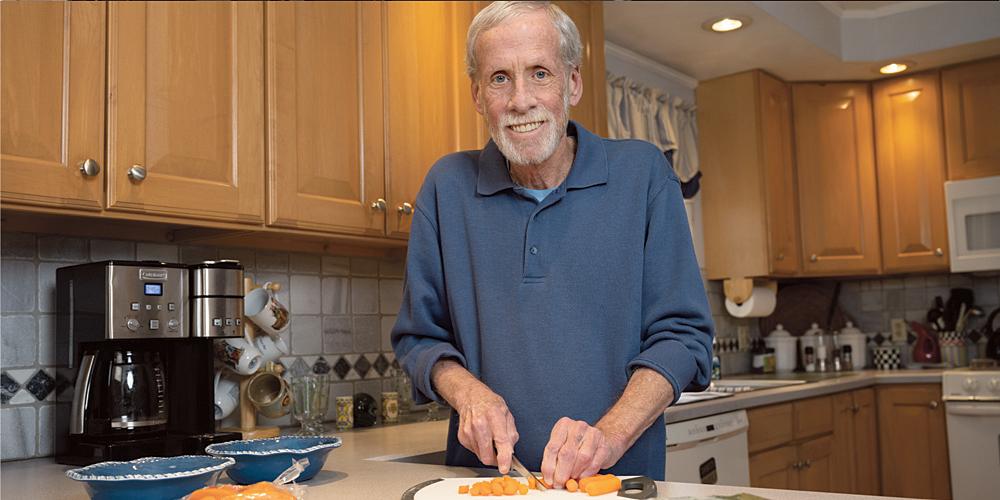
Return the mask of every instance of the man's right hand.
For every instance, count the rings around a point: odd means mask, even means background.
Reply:
[[[504,400],[466,370],[461,364],[449,359],[437,362],[432,370],[432,377],[435,388],[458,412],[459,416],[458,438],[460,443],[475,454],[484,465],[497,465],[501,475],[509,472],[514,446],[519,438],[514,419]]]

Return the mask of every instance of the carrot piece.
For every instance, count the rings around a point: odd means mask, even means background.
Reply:
[[[592,481],[600,477],[601,476],[596,475],[584,477],[579,479],[578,483],[579,489],[585,491],[587,484]]]
[[[458,493],[461,494],[468,494],[470,489],[468,485],[461,485],[459,486],[458,487]]]
[[[504,490],[501,482],[492,482],[491,487],[491,491],[492,495],[497,496],[503,496]]]
[[[536,487],[536,481],[534,477],[535,476],[529,476],[527,479],[527,485],[529,489],[535,489]]]
[[[569,478],[565,484],[565,486],[566,490],[570,492],[576,492],[578,489],[578,483],[575,479]]]
[[[621,487],[621,480],[612,475],[605,475],[590,481],[587,484],[586,491],[589,496],[596,496],[617,491],[619,491]]]
[[[517,493],[518,488],[517,483],[513,481],[509,481],[504,485],[503,490],[504,495],[513,495]]]
[[[518,489],[518,493],[521,495],[525,495],[529,492],[529,488],[527,484],[519,483]]]

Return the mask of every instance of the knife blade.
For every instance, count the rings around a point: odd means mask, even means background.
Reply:
[[[511,466],[516,472],[527,479],[530,477],[535,479],[536,489],[543,491],[547,490],[547,488],[542,480],[531,472],[513,455],[511,455]]]

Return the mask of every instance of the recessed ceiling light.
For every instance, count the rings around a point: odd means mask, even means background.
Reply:
[[[748,26],[751,24],[751,18],[744,16],[727,16],[729,17],[714,18],[707,21],[702,24],[702,28],[708,31],[716,33],[729,33]]]
[[[900,73],[908,69],[913,67],[915,63],[908,61],[897,61],[881,66],[878,70],[879,73],[888,75]]]

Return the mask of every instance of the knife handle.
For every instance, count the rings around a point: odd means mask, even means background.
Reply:
[[[649,499],[657,496],[657,488],[655,483],[648,476],[638,476],[622,480],[622,485],[617,496],[632,499]]]

